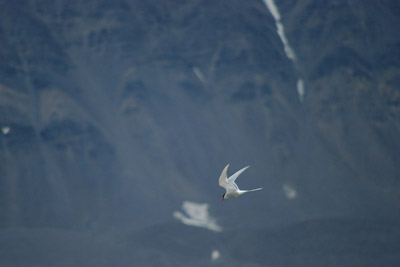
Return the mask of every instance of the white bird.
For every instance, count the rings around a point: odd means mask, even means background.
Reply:
[[[250,167],[251,166],[247,166],[238,171],[228,178],[227,177],[227,170],[229,166],[229,163],[223,170],[220,176],[219,181],[219,185],[224,188],[225,188],[226,192],[227,193],[224,193],[222,197],[222,202],[224,199],[228,199],[237,197],[247,192],[256,191],[260,190],[263,188],[259,188],[250,190],[240,190],[235,181],[240,174]]]

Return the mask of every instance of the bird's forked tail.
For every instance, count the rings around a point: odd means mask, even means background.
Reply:
[[[256,188],[258,189],[247,190],[248,192],[257,191],[262,189],[264,188]]]

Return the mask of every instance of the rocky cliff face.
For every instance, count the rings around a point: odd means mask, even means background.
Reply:
[[[298,54],[298,69],[305,78],[308,90],[306,107],[307,117],[311,117],[313,128],[326,151],[349,172],[346,179],[357,180],[358,185],[369,187],[368,195],[376,190],[385,198],[391,202],[397,202],[399,169],[397,165],[400,146],[398,137],[400,109],[399,100],[399,39],[394,26],[400,21],[397,12],[400,6],[393,1],[367,1],[362,3],[355,1],[332,1],[325,3],[318,3],[314,1],[306,1],[302,3],[287,1],[282,7],[289,36],[292,36],[293,44]]]
[[[15,3],[3,3],[2,19],[3,41],[2,123],[11,129],[10,133],[3,136],[2,180],[4,193],[4,225],[76,224],[81,226],[116,205],[126,207],[126,212],[142,214],[155,205],[162,205],[156,213],[170,217],[173,208],[184,199],[206,200],[219,192],[215,185],[221,166],[228,162],[259,164],[257,173],[263,175],[252,181],[268,185],[268,175],[264,174],[276,154],[283,157],[296,136],[297,120],[293,116],[300,107],[295,98],[293,68],[284,55],[269,14],[262,4],[256,1],[250,3],[198,2],[186,3],[168,2],[161,5],[150,2],[98,2],[88,5],[81,2],[57,2],[37,1],[26,5]],[[35,201],[43,201],[52,205],[41,205]]]
[[[400,123],[400,38],[395,27],[400,21],[398,1],[277,1],[286,36],[296,55],[295,61],[287,57],[273,17],[262,1],[141,1],[129,0],[107,1],[0,1],[0,227],[49,227],[86,230],[131,231],[172,220],[172,213],[186,200],[210,203],[210,210],[225,229],[272,227],[317,218],[336,217],[398,220],[400,189],[399,179]],[[216,185],[220,171],[229,162],[233,171],[249,164],[253,166],[238,181],[239,187],[248,188],[262,186],[265,190],[221,205],[218,201],[224,190]],[[299,78],[304,82],[305,94],[300,99],[296,87]]]

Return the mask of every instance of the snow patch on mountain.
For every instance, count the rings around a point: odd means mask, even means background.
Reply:
[[[188,201],[184,201],[182,205],[182,210],[185,212],[175,211],[173,214],[174,217],[179,220],[183,223],[187,225],[205,228],[210,230],[219,232],[222,231],[222,227],[216,224],[216,219],[211,217],[208,212],[209,204],[205,203],[197,203]]]
[[[279,12],[279,10],[274,1],[275,0],[263,0],[264,3],[273,17],[277,28],[277,32],[283,44],[285,53],[289,60],[292,60],[295,64],[297,61],[296,54],[290,45],[288,40],[285,34],[284,27],[281,21],[281,16]],[[297,90],[299,101],[304,102],[305,90],[304,84],[302,79],[298,79],[297,84]]]
[[[297,197],[297,193],[296,189],[292,186],[288,184],[284,184],[282,188],[285,195],[287,199],[293,200],[294,199]]]
[[[292,48],[291,47],[287,38],[284,31],[284,27],[282,23],[281,22],[281,17],[278,9],[276,5],[275,4],[274,0],[263,0],[263,1],[267,7],[273,17],[274,17],[277,29],[277,32],[284,46],[284,50],[288,58],[294,61],[296,61],[296,56]]]
[[[203,84],[203,85],[207,85],[207,80],[199,68],[195,66],[194,68],[193,66],[193,71],[197,77]]]
[[[302,102],[304,101],[305,90],[304,87],[304,83],[302,79],[299,79],[297,82],[297,89],[298,97],[301,103]]]
[[[9,134],[10,132],[10,127],[8,126],[3,126],[1,129],[2,134],[5,135]]]

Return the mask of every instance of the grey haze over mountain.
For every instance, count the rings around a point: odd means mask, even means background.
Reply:
[[[400,263],[399,214],[400,192],[400,39],[399,35],[400,5],[397,1],[292,0],[278,1],[219,1],[60,0],[0,1],[0,262],[9,266],[110,266],[127,266],[133,263],[144,266],[202,266],[206,265],[233,266],[391,266]],[[243,188],[264,187],[263,191],[234,200],[219,202],[223,191],[218,185],[219,174],[227,163],[231,163],[232,172],[246,165],[252,165],[238,181]],[[184,225],[174,218],[183,203],[202,203],[221,233]],[[277,23],[284,27],[284,36],[296,55],[290,59]],[[273,2],[279,13],[279,22],[265,3]],[[209,254],[216,249],[221,256],[212,262]],[[49,247],[55,250],[51,257],[45,254]],[[35,250],[28,249],[26,244],[35,245]]]

